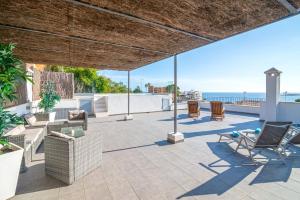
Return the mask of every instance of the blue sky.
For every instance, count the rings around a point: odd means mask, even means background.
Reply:
[[[281,76],[281,91],[300,92],[300,15],[298,15],[260,28],[202,47],[178,55],[178,84],[182,91],[192,89],[204,92],[265,92],[265,78],[264,71],[272,67],[277,68],[283,72]],[[163,86],[173,82],[173,58],[169,58],[137,69],[131,72],[131,82],[132,88],[142,85],[144,90],[144,84],[149,82],[156,86]],[[99,72],[115,81],[127,83],[127,72],[119,71],[104,70]]]

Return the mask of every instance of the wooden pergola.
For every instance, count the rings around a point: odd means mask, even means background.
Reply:
[[[183,52],[215,42],[258,27],[278,21],[300,13],[300,0],[54,0],[0,0],[0,42],[6,43],[11,42],[18,44],[15,52],[25,63],[56,64],[71,66],[86,66],[101,69],[128,70],[128,87],[130,82],[130,70],[149,64],[168,57],[174,56],[174,79],[175,89],[177,85],[177,64],[176,55]],[[181,134],[177,135],[177,114],[176,91],[174,89],[174,131],[170,136],[175,138]],[[128,114],[125,119],[131,119],[129,107],[129,89],[128,91]]]
[[[77,0],[0,0],[0,42],[13,42],[17,44],[16,54],[23,60],[30,63],[55,64],[74,66],[87,66],[104,69],[131,70],[191,49],[203,46],[211,43],[260,26],[274,22],[299,13],[300,0]]]

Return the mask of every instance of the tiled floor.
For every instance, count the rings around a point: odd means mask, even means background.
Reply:
[[[17,195],[12,199],[34,199],[38,200],[49,199],[96,199],[102,200],[111,199],[120,200],[149,199],[153,200],[168,199],[227,199],[234,200],[239,199],[243,200],[258,199],[285,199],[289,200],[300,199],[300,158],[288,158],[286,166],[279,162],[273,161],[266,165],[255,166],[246,164],[250,162],[245,153],[239,154],[232,152],[233,143],[229,145],[225,142],[218,143],[218,133],[224,133],[242,129],[253,128],[261,126],[256,116],[247,115],[227,114],[224,122],[210,121],[208,112],[201,110],[201,117],[196,120],[187,118],[186,111],[179,111],[178,129],[185,134],[185,142],[170,146],[166,141],[167,132],[172,131],[172,112],[162,112],[134,115],[134,121],[122,121],[123,116],[115,116],[103,118],[89,118],[89,131],[99,134],[103,134],[104,142],[103,163],[101,167],[72,185],[68,186],[52,178],[45,175],[44,170],[42,147],[39,154],[35,155],[35,160],[27,172],[20,175]]]

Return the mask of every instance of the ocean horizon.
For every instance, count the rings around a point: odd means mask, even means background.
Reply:
[[[202,97],[210,101],[222,99],[236,98],[237,99],[241,98],[250,99],[254,99],[265,100],[266,96],[267,95],[263,92],[202,92]],[[286,102],[295,102],[296,99],[300,99],[300,93],[281,93],[281,101]]]

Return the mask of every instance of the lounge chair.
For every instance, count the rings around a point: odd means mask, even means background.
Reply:
[[[217,101],[212,101],[210,102],[211,108],[211,120],[219,120],[217,119],[223,120],[225,116],[224,115],[225,109],[224,111],[223,102]]]
[[[286,147],[282,142],[287,134],[292,124],[292,122],[265,122],[265,123],[262,130],[260,134],[255,134],[254,131],[241,131],[241,134],[237,137],[233,138],[231,134],[220,134],[220,137],[219,142],[221,141],[223,136],[230,138],[239,143],[236,149],[237,152],[241,147],[243,147],[248,150],[251,160],[255,162],[255,160],[252,154],[252,152],[256,150],[267,149],[272,149],[276,152],[277,152],[281,160],[285,158],[282,156],[286,156],[285,151],[285,147]]]
[[[295,146],[295,145],[299,147],[298,145],[300,144],[300,131],[299,127],[291,126],[290,131],[289,129],[288,133],[282,142],[282,145],[284,145],[285,149],[289,150],[288,152],[292,153],[289,156],[295,157],[293,156],[299,157],[299,155],[297,155],[299,152],[296,147],[296,149],[292,148],[290,150],[290,147]]]

